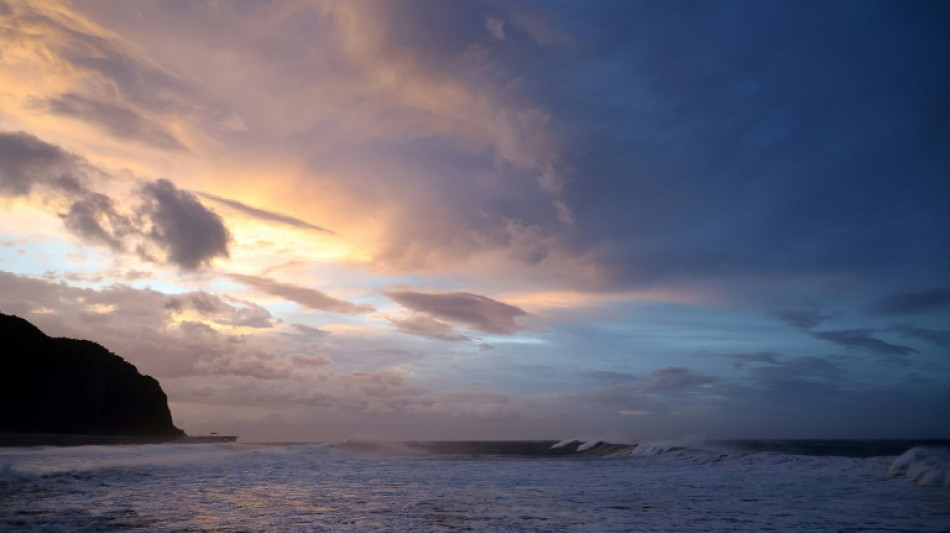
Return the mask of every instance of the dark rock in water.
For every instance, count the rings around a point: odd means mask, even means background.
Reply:
[[[0,313],[0,433],[18,433],[166,437],[180,437],[185,433],[174,426],[165,394],[156,379],[139,373],[135,366],[92,341],[49,337],[23,318]]]

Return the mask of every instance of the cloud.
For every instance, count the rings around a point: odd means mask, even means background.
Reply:
[[[551,12],[526,3],[507,3],[502,5],[511,21],[513,26],[523,32],[535,42],[545,46],[551,46],[565,48],[573,47],[577,44],[575,36],[565,29]]]
[[[125,238],[137,233],[132,220],[121,213],[115,201],[107,195],[90,190],[87,185],[91,177],[100,173],[82,158],[24,132],[0,132],[0,195],[13,196],[25,196],[35,191],[46,200],[55,199],[67,206],[59,215],[68,230],[88,242],[104,245],[118,252],[125,249]]]
[[[878,300],[871,308],[873,312],[882,314],[901,315],[915,314],[941,310],[950,307],[950,289],[944,288],[935,288],[923,291],[893,294]]]
[[[329,365],[333,362],[331,358],[324,354],[304,354],[293,352],[286,357],[297,364],[309,367],[313,367]]]
[[[734,360],[734,367],[738,369],[749,363],[759,363],[778,364],[778,360],[776,354],[772,352],[756,352],[758,353],[740,354],[725,354],[724,357]]]
[[[701,386],[717,382],[719,378],[703,374],[699,372],[683,367],[669,367],[655,370],[648,377],[643,380],[642,390],[649,393],[661,393],[695,388]]]
[[[950,348],[950,331],[946,330],[933,330],[905,324],[893,326],[891,329],[897,332],[904,337],[915,338],[927,341],[937,346],[944,348]]]
[[[485,20],[485,28],[487,29],[494,39],[501,41],[505,40],[506,37],[504,27],[504,21],[490,17]]]
[[[186,149],[180,141],[160,125],[144,117],[137,112],[116,103],[98,100],[75,93],[66,93],[61,95],[36,102],[35,106],[44,108],[54,114],[78,119],[92,123],[114,138],[124,141],[132,140],[149,147],[172,151],[182,151]]]
[[[161,179],[141,184],[136,194],[127,204],[96,190],[96,183],[104,178],[117,179],[94,167],[80,157],[26,133],[0,132],[0,195],[17,197],[34,193],[41,198],[43,208],[54,210],[69,231],[89,243],[103,245],[117,252],[136,252],[144,259],[171,263],[185,269],[194,269],[210,263],[216,257],[229,257],[230,233],[219,215],[205,208],[193,193],[178,189],[170,180]],[[156,248],[163,253],[157,260],[153,257],[150,248]]]
[[[77,188],[74,200],[66,213],[59,214],[67,229],[88,242],[103,244],[115,251],[122,251],[126,248],[124,241],[127,236],[135,234],[136,230],[130,218],[118,212],[115,202],[106,195]]]
[[[195,192],[198,196],[209,199],[213,201],[227,206],[258,219],[276,222],[304,229],[308,229],[334,235],[338,235],[331,230],[311,224],[302,220],[286,215],[254,207],[238,201],[202,192]]]
[[[167,124],[203,123],[203,127],[214,127],[226,113],[221,107],[210,102],[201,90],[170,70],[164,68],[118,34],[107,29],[68,4],[7,0],[5,12],[0,13],[0,24],[5,30],[0,36],[0,48],[5,49],[5,57],[17,70],[13,82],[8,87],[9,95],[20,99],[23,108],[29,111],[42,110],[54,115],[82,120],[103,131],[113,139],[124,142],[130,140],[138,144],[173,152],[184,150],[184,145]]]
[[[322,370],[330,363],[318,356],[300,366],[309,373],[305,375],[257,375],[245,372],[241,373],[228,372],[211,382],[191,376],[182,379],[166,380],[169,393],[179,401],[202,403],[210,406],[227,405],[280,408],[304,407],[318,411],[351,411],[355,413],[403,413],[422,408],[432,402],[423,396],[425,390],[410,383],[404,374],[393,371],[370,371],[337,372]],[[299,364],[301,356],[286,358]]]
[[[268,310],[252,302],[241,300],[227,296],[223,297],[202,291],[197,291],[168,297],[164,305],[165,309],[179,313],[188,310],[195,310],[200,316],[212,318],[216,323],[227,325],[255,328],[270,328],[274,326],[273,317]]]
[[[334,298],[316,289],[278,282],[265,277],[232,273],[227,276],[241,283],[273,296],[277,296],[296,303],[306,308],[316,310],[347,314],[360,314],[375,310],[372,306],[348,302]]]
[[[572,409],[578,409],[577,401],[610,408],[612,412],[624,416],[636,415],[665,417],[676,414],[683,414],[693,411],[704,411],[711,408],[706,394],[696,394],[701,390],[711,390],[721,382],[721,378],[683,367],[668,367],[657,369],[646,375],[638,375],[607,371],[588,373],[595,380],[606,385],[577,393],[573,393],[559,397],[571,401],[574,405]]]
[[[516,318],[529,315],[525,311],[517,307],[482,296],[464,292],[442,293],[428,293],[408,291],[384,292],[383,294],[403,306],[414,311],[427,314],[431,317],[465,325],[474,329],[488,333],[509,335],[526,328],[515,322]]]
[[[827,390],[836,389],[845,381],[846,373],[841,366],[826,358],[814,356],[800,356],[778,361],[772,364],[750,367],[748,373],[755,379],[754,386],[761,387],[777,391],[794,391],[819,388]]]
[[[548,105],[559,104],[555,122],[569,149],[561,152],[577,179],[564,194],[579,229],[574,245],[608,268],[610,286],[644,286],[723,277],[782,276],[789,280],[813,280],[830,273],[864,281],[885,272],[894,279],[919,270],[928,274],[947,264],[948,252],[934,243],[950,241],[950,214],[933,199],[947,197],[937,169],[947,169],[946,146],[950,137],[928,115],[929,108],[945,109],[942,94],[948,92],[948,67],[930,55],[934,46],[947,44],[947,36],[939,28],[943,10],[880,10],[861,23],[887,30],[895,40],[886,43],[860,31],[813,31],[839,26],[846,17],[832,4],[815,9],[788,3],[777,12],[762,5],[682,13],[630,4],[606,9],[564,8],[551,10],[582,46],[576,57],[553,53],[546,57],[543,84],[532,95]],[[873,81],[875,89],[854,98],[854,80]],[[893,190],[893,176],[906,168],[911,186]],[[871,62],[856,63],[846,46],[859,46]],[[509,39],[515,39],[516,20],[510,17]],[[915,79],[913,85],[892,83],[896,79]],[[577,68],[557,69],[556,60]],[[894,132],[914,132],[905,138]],[[866,109],[883,110],[872,116]]]
[[[160,378],[178,421],[182,403],[209,416],[219,416],[221,406],[237,406],[247,409],[303,409],[310,413],[335,412],[367,425],[366,414],[412,415],[419,427],[431,425],[432,417],[462,417],[466,419],[487,419],[511,417],[518,409],[507,396],[485,391],[468,392],[464,389],[447,392],[431,391],[413,381],[410,374],[396,368],[348,369],[313,344],[326,339],[329,333],[299,323],[236,335],[216,327],[222,323],[242,321],[241,308],[257,310],[249,303],[202,291],[174,295],[116,285],[97,290],[74,287],[61,283],[0,272],[0,310],[28,318],[50,335],[92,339],[137,365],[141,371]],[[193,320],[175,321],[182,315],[192,313]],[[365,352],[356,358],[361,366],[366,364]],[[345,345],[337,347],[341,354],[349,351]]]
[[[301,324],[291,324],[291,328],[297,332],[293,335],[299,336],[309,342],[315,341],[323,338],[330,334],[327,331]]]
[[[277,330],[269,311],[253,303],[201,291],[170,295],[149,289],[139,289],[119,284],[99,289],[76,288],[63,283],[20,276],[0,271],[0,310],[25,317],[50,335],[89,339],[102,344],[138,366],[144,372],[160,377],[240,375],[268,379],[304,379],[312,373],[315,360],[322,360],[311,335],[291,336]],[[288,357],[293,353],[316,357],[312,360]],[[252,328],[232,335],[232,327]]]
[[[807,310],[795,311],[789,310],[787,311],[776,311],[769,314],[774,317],[797,329],[808,330],[817,326],[833,317],[833,315],[824,313],[817,310]]]
[[[177,188],[173,183],[165,179],[159,179],[142,187],[146,204],[138,211],[151,219],[152,227],[148,235],[151,239],[167,252],[168,261],[187,269],[194,269],[208,263],[215,257],[229,257],[228,245],[231,237],[220,216],[204,207],[194,194]]]
[[[13,197],[28,195],[35,184],[49,184],[59,177],[74,181],[73,173],[78,170],[76,166],[86,166],[80,158],[25,132],[0,132],[0,194]]]
[[[945,175],[947,64],[929,53],[948,41],[935,8],[888,7],[850,18],[839,7],[730,7],[682,12],[639,4],[465,4],[361,2],[175,3],[23,2],[0,13],[4,123],[32,129],[108,168],[160,169],[175,182],[167,204],[182,204],[179,191],[208,188],[197,200],[220,213],[316,231],[315,221],[348,235],[320,260],[345,255],[397,283],[434,287],[459,286],[534,313],[536,308],[507,296],[514,289],[536,294],[557,287],[585,296],[712,286],[722,298],[714,305],[659,306],[633,298],[581,309],[588,302],[569,301],[549,318],[544,363],[501,382],[520,393],[549,386],[576,392],[565,363],[580,371],[624,367],[623,358],[583,358],[622,338],[636,369],[703,337],[716,365],[780,392],[736,397],[734,417],[773,406],[821,410],[821,402],[794,395],[810,385],[836,395],[850,385],[833,373],[835,360],[794,359],[762,349],[804,354],[813,346],[891,355],[940,382],[946,337],[936,321],[891,328],[855,320],[845,332],[829,332],[831,315],[809,307],[774,314],[792,329],[757,322],[739,308],[753,299],[760,310],[821,297],[848,314],[850,302],[901,290],[882,285],[915,278],[926,287],[945,287],[948,232]],[[210,293],[181,295],[177,305],[145,292],[62,293],[35,314],[129,343],[148,340],[150,364],[193,373],[233,402],[241,392],[286,385],[321,406],[345,404],[346,386],[372,380],[348,372],[406,363],[414,379],[452,379],[471,368],[460,380],[493,379],[484,362],[521,360],[540,347],[512,342],[480,355],[473,346],[421,341],[398,333],[460,342],[480,331],[517,332],[529,318],[479,302],[415,302],[379,321],[350,320],[373,334],[310,331],[273,319],[265,309]],[[334,287],[270,270],[276,258],[250,239],[227,245],[221,231],[202,245],[165,228],[153,187],[105,186],[90,163],[56,147],[23,141],[1,154],[0,192],[13,206],[44,209],[83,243],[156,261],[205,265],[230,253],[257,281],[246,292],[303,302],[298,310],[354,311],[353,304],[308,287]],[[619,410],[657,412],[660,397],[724,393],[729,383],[704,381],[668,363],[669,369],[616,380]],[[12,248],[2,257],[8,268],[63,268],[59,244],[42,252],[61,259],[46,265],[27,243],[24,262]],[[391,394],[372,408],[422,409],[442,407],[435,395]],[[864,381],[892,383],[894,366],[849,356]],[[73,261],[63,278],[91,287],[117,279]],[[702,328],[713,322],[742,346],[727,348],[725,336],[679,335],[682,327]],[[338,380],[339,391],[300,379],[299,365]],[[312,255],[311,246],[293,250],[271,226],[259,235],[276,249]],[[322,263],[325,275],[364,276],[344,265]],[[213,284],[206,275],[169,278],[156,283]],[[145,152],[139,146],[166,142],[169,152]],[[270,203],[243,204],[263,188]],[[913,359],[899,354],[903,343],[921,351]],[[29,309],[34,300],[0,294]],[[30,96],[43,105],[42,114],[26,106]],[[236,379],[214,381],[214,371]],[[176,141],[191,152],[174,153]],[[44,178],[33,179],[36,161]]]
[[[816,338],[825,340],[846,348],[853,348],[863,350],[880,355],[905,357],[918,352],[915,348],[889,343],[873,337],[874,331],[869,329],[851,329],[849,330],[841,330],[814,332],[811,334]]]
[[[437,43],[426,38],[425,22],[398,12],[394,7],[384,4],[342,4],[330,3],[321,7],[335,23],[345,55],[362,70],[366,81],[395,107],[418,113],[426,120],[431,131],[463,139],[480,147],[490,147],[500,163],[530,174],[541,189],[556,196],[565,180],[557,152],[548,131],[549,115],[539,108],[517,103],[499,90],[496,79],[480,80],[471,69],[467,78],[451,71],[458,68],[459,55],[471,50],[470,44],[456,41],[447,51],[451,57],[437,61],[424,49]],[[416,40],[404,38],[411,31],[423,38]],[[448,10],[441,9],[438,14],[448,18]],[[514,77],[509,73],[502,82],[509,81]],[[476,59],[468,54],[469,61]]]
[[[472,341],[471,337],[466,336],[458,333],[452,325],[440,321],[428,316],[418,314],[403,318],[389,318],[388,321],[401,332],[417,335],[424,337],[440,340],[453,341]]]

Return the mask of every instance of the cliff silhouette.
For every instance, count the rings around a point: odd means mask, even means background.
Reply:
[[[154,437],[182,437],[185,433],[173,425],[165,394],[157,380],[149,376],[140,374],[135,366],[96,343],[85,340],[49,337],[28,321],[19,317],[0,313],[0,433],[12,433]]]

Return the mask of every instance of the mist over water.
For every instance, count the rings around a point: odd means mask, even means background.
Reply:
[[[0,531],[590,531],[950,531],[950,454],[945,448],[915,447],[898,456],[849,457],[838,455],[801,455],[712,444],[661,442],[626,445],[567,442],[552,450],[553,442],[405,443],[350,441],[333,444],[234,444],[91,446],[64,448],[0,448]]]

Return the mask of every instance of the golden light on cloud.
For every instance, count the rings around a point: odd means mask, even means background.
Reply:
[[[619,303],[674,303],[692,305],[713,305],[719,300],[716,296],[708,292],[696,290],[692,291],[684,289],[665,289],[661,290],[607,292],[585,292],[565,290],[555,291],[542,290],[538,291],[504,293],[499,298],[537,314],[563,309],[575,309],[592,308]]]
[[[381,330],[377,327],[369,325],[357,324],[330,323],[320,325],[320,329],[336,335],[363,336],[376,336],[389,333]]]
[[[935,330],[946,307],[945,257],[931,244],[946,215],[932,207],[942,193],[941,130],[918,118],[946,92],[927,89],[928,80],[944,80],[939,67],[920,69],[926,55],[898,50],[874,57],[888,77],[841,56],[840,66],[878,84],[841,106],[853,83],[819,87],[836,76],[799,76],[822,62],[772,62],[756,48],[723,43],[707,69],[697,69],[690,36],[664,36],[662,69],[648,53],[657,35],[602,25],[603,10],[555,5],[530,9],[507,2],[424,3],[390,1],[270,0],[265,2],[65,1],[0,0],[0,311],[22,313],[62,336],[85,334],[172,380],[191,379],[223,401],[252,401],[233,391],[258,390],[267,407],[246,406],[256,417],[312,405],[332,410],[310,365],[372,381],[400,362],[419,372],[397,376],[423,397],[415,406],[400,393],[373,401],[398,416],[445,412],[443,390],[485,387],[506,396],[517,411],[552,389],[565,404],[602,416],[604,424],[649,425],[695,391],[722,393],[725,404],[743,387],[702,388],[738,376],[765,386],[819,379],[854,389],[845,377],[858,359],[813,356],[824,349],[862,352],[923,375],[940,361],[944,332]],[[663,373],[668,392],[643,403],[628,393],[635,377],[680,367],[692,373]],[[910,310],[888,325],[866,312],[876,299],[909,292]],[[890,178],[875,169],[900,169],[909,184],[879,195]],[[884,97],[914,73],[913,98]],[[840,150],[825,142],[840,131],[852,139]],[[894,131],[919,131],[880,151]],[[782,57],[808,59],[783,38]],[[697,12],[698,28],[724,29]],[[872,372],[893,380],[893,368],[874,366]],[[878,46],[867,39],[847,51]],[[804,80],[790,94],[787,79]]]
[[[117,308],[117,306],[113,304],[93,304],[86,306],[86,310],[93,313],[98,314],[108,314],[114,312]]]
[[[171,313],[171,321],[169,325],[169,329],[174,330],[179,329],[183,323],[195,323],[204,325],[216,332],[229,335],[244,336],[251,336],[262,333],[261,329],[252,327],[220,323],[202,316],[192,311]]]

